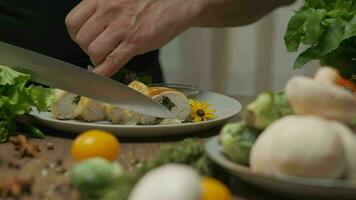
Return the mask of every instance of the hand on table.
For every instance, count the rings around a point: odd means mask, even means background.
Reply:
[[[71,37],[90,57],[93,64],[97,66],[94,71],[105,76],[110,76],[114,74],[133,57],[161,47],[182,32],[191,26],[195,17],[199,12],[199,7],[196,0],[84,0],[67,15],[66,24]]]

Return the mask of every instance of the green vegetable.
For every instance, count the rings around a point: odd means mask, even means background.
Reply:
[[[72,184],[80,191],[83,196],[83,199],[97,199],[101,191],[113,183],[123,172],[122,168],[120,167],[118,163],[109,161],[102,158],[94,158],[85,160],[76,165],[71,172],[70,177]]]
[[[38,128],[33,126],[31,127],[30,127],[27,133],[28,133],[30,137],[41,138],[41,139],[45,138],[45,137],[44,133]]]
[[[249,164],[250,152],[252,147],[261,131],[257,129],[253,128],[247,126],[246,122],[240,121],[241,122],[227,124],[223,128],[220,135],[220,140],[223,150],[224,154],[225,154],[233,161],[240,164],[247,165]]]
[[[16,124],[15,119],[17,116],[27,114],[31,111],[32,107],[36,107],[40,111],[45,111],[50,105],[54,98],[52,90],[39,86],[33,86],[25,87],[26,83],[29,81],[30,77],[29,75],[17,72],[6,66],[0,65],[0,142],[4,142],[15,132],[17,127]]]
[[[139,180],[142,177],[148,172],[153,169],[168,163],[175,163],[186,164],[191,166],[198,170],[201,174],[206,175],[212,176],[216,174],[213,164],[205,157],[204,152],[203,145],[196,140],[192,139],[188,139],[183,141],[177,145],[168,145],[161,147],[157,155],[156,159],[140,163],[136,168],[131,171],[124,174],[115,180],[115,182],[111,184],[106,184],[105,189],[101,190],[96,190],[95,195],[95,199],[102,200],[127,200],[127,199],[135,185]]]
[[[137,80],[147,85],[151,84],[152,82],[152,77],[146,74],[136,72],[132,70],[125,68],[123,68],[111,78],[119,82],[123,83],[127,85],[132,82],[132,81]]]
[[[338,69],[345,78],[351,78],[352,74],[356,74],[356,0],[305,0],[303,5],[290,20],[284,38],[287,50],[291,52],[296,52],[301,44],[305,45],[308,48],[298,56],[294,64],[294,68],[300,68],[304,65],[313,60],[319,60],[321,65],[333,66]]]
[[[272,123],[282,117],[287,115],[292,114],[292,109],[289,104],[287,98],[283,92],[275,93],[267,92],[263,92],[257,96],[256,100],[246,106],[246,109],[243,116],[248,125],[252,126],[258,129],[264,129]]]
[[[24,132],[28,134],[31,137],[37,138],[41,138],[41,139],[45,138],[45,134],[38,128],[27,124],[21,123],[19,122],[17,125],[19,130]]]

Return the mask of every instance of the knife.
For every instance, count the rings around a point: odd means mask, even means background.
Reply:
[[[148,97],[130,88],[125,85],[106,77],[101,76],[75,65],[28,50],[5,43],[0,41],[0,64],[8,66],[16,70],[17,71],[31,75],[31,80],[36,82],[73,93],[100,101],[119,106],[119,107],[147,115],[162,118],[173,118],[172,114],[167,108]]]

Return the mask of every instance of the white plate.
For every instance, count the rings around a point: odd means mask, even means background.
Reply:
[[[107,122],[92,122],[92,123],[74,120],[59,120],[54,118],[51,112],[40,112],[33,111],[30,113],[38,124],[67,132],[78,133],[90,129],[99,129],[111,132],[119,136],[131,137],[171,135],[185,134],[209,129],[225,122],[229,119],[237,114],[241,109],[241,104],[234,99],[220,94],[206,91],[202,91],[197,95],[196,99],[200,101],[206,101],[211,104],[213,109],[216,110],[216,114],[217,118],[215,119],[198,123],[185,123],[177,125],[117,125]]]
[[[291,197],[290,195],[318,198],[356,199],[356,185],[341,180],[327,179],[318,179],[295,177],[276,178],[255,173],[251,171],[249,167],[237,164],[231,161],[222,153],[219,142],[218,135],[206,141],[205,146],[205,151],[210,159],[228,171],[233,175],[245,181],[271,191]]]

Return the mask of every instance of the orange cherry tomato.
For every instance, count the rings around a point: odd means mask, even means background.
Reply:
[[[78,161],[94,157],[101,157],[111,161],[116,160],[120,152],[120,144],[117,138],[111,134],[107,132],[99,130],[90,130],[84,132],[77,137],[72,144],[71,149],[71,153],[74,160]]]
[[[336,83],[340,86],[341,86],[350,90],[354,93],[356,93],[356,87],[354,83],[352,81],[344,79],[340,77],[339,80],[338,78]]]
[[[231,193],[227,187],[221,182],[215,179],[208,177],[203,177],[202,180],[201,184],[202,190],[201,200],[230,200],[231,198]]]

